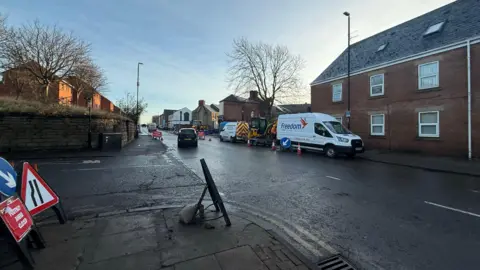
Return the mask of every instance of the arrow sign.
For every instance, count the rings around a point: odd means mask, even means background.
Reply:
[[[287,149],[290,148],[291,144],[291,140],[289,138],[285,137],[281,139],[280,142],[283,148]]]
[[[1,158],[0,159],[0,193],[6,196],[11,196],[15,193],[16,189],[16,181],[17,175],[14,169],[5,159]]]

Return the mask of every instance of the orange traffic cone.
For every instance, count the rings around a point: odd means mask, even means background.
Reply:
[[[249,139],[247,141],[247,146],[250,147],[251,147],[251,143]]]
[[[275,151],[276,150],[275,141],[272,141],[272,150]]]
[[[297,155],[299,155],[299,157],[302,153],[300,145],[300,143],[298,143],[297,150]]]

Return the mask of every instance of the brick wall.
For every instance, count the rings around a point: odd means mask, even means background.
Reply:
[[[0,116],[0,131],[2,135],[0,138],[0,152],[28,151],[51,150],[75,150],[86,149],[88,146],[88,117],[81,116],[77,117],[52,117],[25,115],[9,115],[5,116]],[[122,133],[122,146],[130,142],[134,139],[135,129],[135,124],[131,121],[115,119],[108,119],[92,118],[92,148],[99,148],[100,133],[107,132],[118,132]]]
[[[254,109],[256,117],[260,112],[260,104],[255,102],[246,102],[242,103],[238,102],[234,102],[224,101],[223,116],[224,121],[240,121],[242,120],[246,121],[250,121],[251,117],[251,111]],[[243,111],[243,119],[242,116],[242,109]]]
[[[466,48],[462,48],[412,61],[357,75],[351,77],[351,130],[361,136],[364,140],[367,148],[385,149],[455,156],[467,156],[467,73]],[[312,111],[342,116],[347,109],[347,78],[341,80],[311,87]],[[473,97],[472,102],[473,108],[472,119],[474,150],[474,156],[480,156],[480,105],[480,79],[474,75],[480,73],[480,45],[472,46],[472,87]],[[432,110],[440,112],[440,138],[424,138],[418,136],[418,111]],[[439,88],[418,91],[418,64],[439,61]],[[370,114],[385,113],[385,136],[370,136]],[[370,76],[378,73],[384,73],[384,96],[370,97]],[[332,102],[332,84],[343,83],[342,102]]]

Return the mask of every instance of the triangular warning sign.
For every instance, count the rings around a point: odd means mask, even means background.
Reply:
[[[55,193],[41,177],[38,173],[28,162],[24,162],[23,167],[22,177],[21,192],[20,196],[31,215],[35,215],[55,205],[59,202],[59,197]]]

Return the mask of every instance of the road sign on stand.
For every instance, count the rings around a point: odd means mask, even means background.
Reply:
[[[1,158],[0,159],[0,193],[8,197],[13,195],[16,191],[16,179],[17,175],[14,168],[5,159]]]
[[[23,165],[22,180],[20,196],[31,215],[35,215],[59,203],[59,197],[55,193],[48,185],[45,181],[31,165],[26,161]]]
[[[350,111],[346,111],[345,114],[346,118],[350,118],[351,116],[351,112]]]
[[[16,242],[20,242],[30,231],[33,225],[33,220],[30,214],[25,206],[19,198],[11,197],[0,203],[0,216],[3,221],[15,240]]]
[[[290,148],[291,144],[291,140],[289,138],[285,137],[281,139],[280,142],[282,148],[286,149]]]

